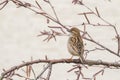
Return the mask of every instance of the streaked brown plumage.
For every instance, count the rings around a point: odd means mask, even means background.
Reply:
[[[84,47],[82,38],[80,34],[80,30],[78,28],[74,27],[69,30],[67,31],[71,33],[71,34],[68,40],[68,51],[74,56],[79,56],[79,57],[82,63],[84,60],[84,56],[83,58],[84,51]]]

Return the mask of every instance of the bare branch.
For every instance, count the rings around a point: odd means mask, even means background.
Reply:
[[[84,38],[84,39],[94,43],[98,45],[106,50],[111,53],[119,57],[120,57],[120,55],[119,55],[115,52],[106,47],[99,43],[94,40],[89,39],[85,37]]]
[[[38,7],[42,10],[42,8],[36,0],[35,1]]]
[[[100,15],[96,6],[95,9],[97,13],[98,17],[100,17]]]
[[[38,79],[50,66],[52,62],[52,64],[65,63],[71,63],[80,64],[81,63],[79,59],[72,59],[74,60],[66,59],[62,59],[50,60],[46,60],[38,59],[40,60],[36,60],[24,63],[21,64],[13,67],[8,70],[7,70],[1,74],[1,80],[4,78],[5,78],[6,75],[11,74],[11,72],[15,72],[14,71],[19,69],[25,66],[36,64],[41,63],[49,63],[47,67],[39,74],[41,75],[38,75],[36,79]],[[91,66],[94,65],[101,65],[109,67],[107,68],[114,66],[112,67],[116,67],[116,69],[120,67],[120,64],[118,63],[114,63],[99,61],[100,62],[91,60],[86,60],[83,64]]]
[[[96,76],[100,74],[103,75],[104,73],[105,68],[102,69],[93,75],[94,80],[96,80]]]
[[[50,78],[52,70],[52,64],[50,64],[49,69],[49,70],[46,80],[50,80]]]
[[[56,29],[54,28],[59,29],[65,34],[67,33],[62,29],[64,28],[57,26],[47,26],[50,28],[53,28]]]
[[[48,1],[48,3],[52,9],[53,12],[58,22],[60,22],[55,10],[53,6],[49,0]]]
[[[50,67],[51,67],[52,63],[50,62],[43,70],[36,78],[35,80],[38,80],[45,71]],[[51,74],[51,73],[50,72],[50,74]]]
[[[89,25],[90,23],[90,22],[85,12],[84,15],[88,23]]]
[[[97,50],[106,50],[104,49],[103,49],[95,47],[94,49],[89,50],[85,50],[86,52],[85,51],[86,54]]]
[[[1,10],[7,5],[8,1],[9,0],[6,0],[2,2],[1,1],[0,5],[3,5],[0,9]]]

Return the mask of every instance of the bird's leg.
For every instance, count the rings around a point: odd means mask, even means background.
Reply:
[[[81,56],[79,58],[82,64],[85,62],[85,58],[84,60],[83,56],[79,55]]]
[[[73,57],[73,56],[72,55],[69,59],[71,62]]]
[[[72,55],[70,59],[74,58],[73,57],[73,55]]]
[[[83,65],[83,60],[80,56],[79,58],[80,60]]]

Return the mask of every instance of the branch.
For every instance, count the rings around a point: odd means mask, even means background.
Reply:
[[[40,63],[49,63],[53,64],[64,63],[70,63],[81,64],[81,61],[78,59],[71,59],[73,60],[69,59],[58,59],[50,60],[42,59],[38,59],[40,60],[36,60],[24,63],[21,64],[13,67],[7,70],[1,74],[1,79],[0,80],[4,80],[2,79],[6,77],[5,76],[13,72],[14,72],[14,71],[26,66]],[[83,64],[91,66],[94,65],[101,65],[109,67],[108,68],[112,67],[119,68],[120,66],[120,64],[118,63],[113,63],[101,61],[100,61],[86,60]]]
[[[94,43],[98,45],[106,50],[111,53],[119,57],[120,57],[120,55],[119,55],[115,52],[106,47],[99,43],[94,40],[86,38],[85,36],[84,39]]]
[[[42,75],[48,68],[51,69],[52,65],[52,63],[50,63],[46,66],[48,67],[45,67],[41,73],[37,76],[35,80],[39,79]],[[48,79],[50,76],[49,74]],[[49,72],[50,74],[52,73],[50,72]],[[51,71],[51,70],[50,69],[50,71]]]
[[[0,9],[1,10],[7,5],[8,1],[9,0],[6,0],[1,3],[0,4],[1,5],[3,5]]]

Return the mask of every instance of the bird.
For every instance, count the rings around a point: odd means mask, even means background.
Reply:
[[[84,53],[84,47],[83,40],[80,34],[80,30],[78,28],[74,27],[72,27],[72,28],[67,30],[70,34],[68,41],[67,47],[70,54],[71,52],[72,56],[79,56],[79,58],[82,64],[85,60],[83,55]]]

